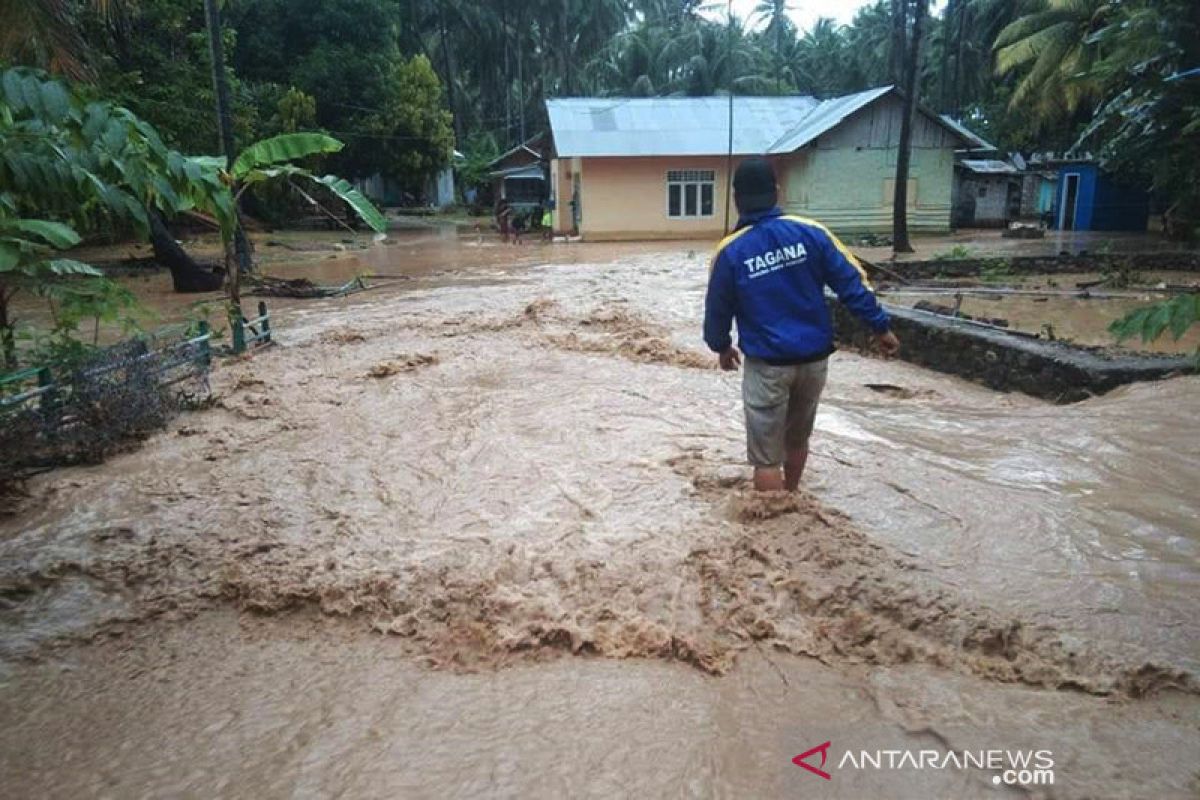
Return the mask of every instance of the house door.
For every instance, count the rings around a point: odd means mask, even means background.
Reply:
[[[581,198],[581,174],[577,172],[573,174],[572,187],[572,196],[571,205],[573,234],[578,235],[581,228],[582,217]]]
[[[1075,225],[1080,175],[1075,173],[1065,175],[1065,182],[1063,192],[1063,201],[1059,215],[1059,230],[1075,230]]]

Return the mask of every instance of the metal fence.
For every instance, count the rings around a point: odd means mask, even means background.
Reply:
[[[0,376],[0,485],[42,468],[71,463],[94,463],[163,426],[179,410],[202,403],[209,397],[208,376],[212,360],[211,333],[204,322],[193,328],[171,328],[94,351],[69,367],[39,366]]]

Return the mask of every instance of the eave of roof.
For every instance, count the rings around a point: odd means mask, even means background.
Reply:
[[[997,147],[973,132],[957,121],[947,115],[936,115],[940,121],[947,127],[953,131],[965,141],[970,144],[970,148],[964,148],[970,151],[998,151]]]
[[[985,175],[1016,175],[1021,172],[1013,165],[1002,160],[990,159],[975,160],[971,159],[965,159],[957,163],[963,168],[976,174]]]

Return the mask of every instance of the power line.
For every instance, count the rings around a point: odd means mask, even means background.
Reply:
[[[729,0],[728,4],[727,67],[729,78],[728,95],[728,145],[726,169],[726,190],[724,224],[724,235],[729,235],[730,205],[730,199],[732,187],[733,124],[734,104],[733,81],[733,29],[732,0]]]

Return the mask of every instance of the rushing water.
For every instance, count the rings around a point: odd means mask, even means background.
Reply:
[[[1199,760],[1200,420],[1196,377],[1139,385],[1069,407],[994,392],[902,363],[838,353],[818,419],[805,495],[764,500],[746,492],[737,376],[716,372],[697,339],[706,263],[700,248],[637,245],[500,248],[467,240],[366,250],[337,258],[414,278],[345,299],[279,304],[279,347],[216,372],[217,408],[184,416],[165,433],[99,467],[62,470],[34,479],[18,512],[0,522],[0,647],[10,657],[0,692],[0,764],[15,795],[361,796],[594,795],[802,796],[818,779],[789,761],[813,745],[925,749],[1050,747],[1056,756],[1055,796],[1194,796]],[[840,772],[828,786],[831,796],[968,796],[995,790],[990,771]],[[99,631],[119,639],[47,652],[47,644]]]

